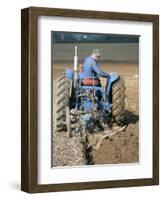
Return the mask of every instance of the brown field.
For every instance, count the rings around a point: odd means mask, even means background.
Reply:
[[[134,163],[139,161],[139,110],[138,79],[139,81],[138,74],[138,64],[134,63],[106,62],[100,63],[104,72],[116,72],[124,78],[125,82],[126,89],[125,122],[127,127],[124,131],[120,132],[115,135],[110,139],[105,139],[98,150],[93,150],[89,152],[89,158],[91,158],[91,163],[97,165],[99,164],[103,164],[130,163]],[[76,158],[78,157],[79,152],[76,152],[74,148],[73,150],[75,153],[72,155],[72,151],[67,151],[64,146],[69,143],[61,141],[58,137],[56,140],[55,124],[54,125],[55,113],[55,102],[56,82],[56,78],[64,71],[66,67],[71,67],[71,69],[73,65],[73,61],[68,63],[54,63],[53,68],[53,141],[52,148],[53,166],[64,165],[82,165],[81,161],[72,163],[64,161],[64,156],[66,152],[66,158],[74,156]],[[102,84],[105,85],[105,79],[102,78]],[[57,158],[61,161],[56,162]],[[86,162],[87,164],[91,164],[90,163]],[[71,149],[73,146],[71,144]],[[75,139],[71,139],[72,141]],[[71,158],[68,159],[71,160]]]

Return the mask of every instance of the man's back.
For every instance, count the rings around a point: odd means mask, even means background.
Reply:
[[[94,59],[90,56],[89,56],[84,59],[83,68],[83,72],[86,77],[90,77],[97,76],[94,72],[92,68],[95,64],[96,66],[96,63]]]
[[[98,65],[96,60],[94,59],[90,56],[89,56],[84,59],[83,68],[83,73],[85,77],[93,77],[95,78],[99,76],[104,77],[108,77],[108,74],[102,71]]]

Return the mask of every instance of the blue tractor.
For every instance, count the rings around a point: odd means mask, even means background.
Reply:
[[[60,131],[67,130],[69,137],[71,137],[73,133],[80,133],[83,138],[85,138],[87,134],[91,134],[97,132],[102,131],[108,127],[112,128],[111,127],[114,122],[121,126],[124,122],[125,106],[125,87],[123,78],[116,73],[112,73],[106,80],[106,84],[103,88],[101,84],[97,83],[97,80],[93,77],[89,77],[89,79],[80,80],[80,75],[77,68],[77,47],[75,48],[74,65],[74,70],[67,68],[63,74],[57,79],[56,104],[56,110],[55,123],[56,131]]]

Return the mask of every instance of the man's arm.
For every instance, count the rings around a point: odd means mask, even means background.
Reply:
[[[110,75],[102,71],[96,63],[94,63],[94,65],[92,67],[93,71],[98,75],[102,77],[106,78]]]

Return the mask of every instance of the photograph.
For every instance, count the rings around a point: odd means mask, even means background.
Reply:
[[[40,7],[30,7],[21,10],[21,190],[30,193],[98,189],[124,187],[150,186],[159,184],[159,15],[139,13],[126,13],[105,11],[81,10]]]
[[[51,132],[52,136],[51,155],[51,167],[75,167],[104,165],[115,164],[139,164],[139,158],[139,95],[139,35],[113,34],[78,32],[51,31],[51,89],[52,87],[51,96],[52,101],[51,106],[51,115],[52,123]]]

